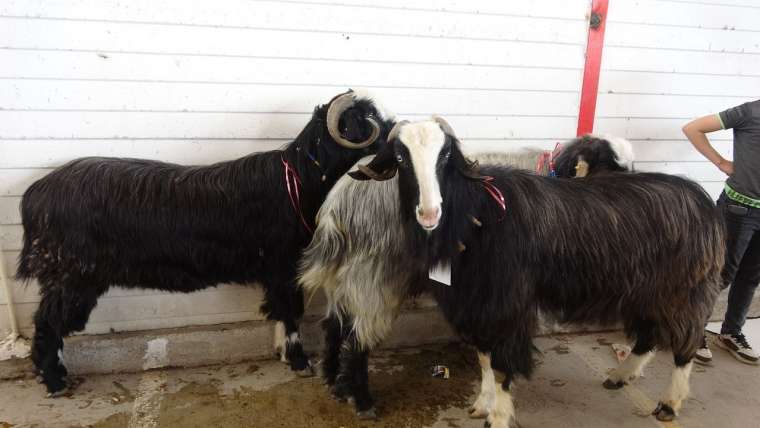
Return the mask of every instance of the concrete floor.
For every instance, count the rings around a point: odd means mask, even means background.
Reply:
[[[188,369],[157,370],[133,374],[77,376],[80,383],[71,397],[45,399],[42,387],[30,377],[0,382],[0,426],[111,427],[331,427],[415,427],[458,428],[481,427],[484,421],[468,419],[466,409],[473,400],[479,377],[474,351],[458,345],[439,345],[409,350],[380,352],[372,359],[371,381],[380,420],[373,422],[357,422],[350,405],[330,400],[319,378],[295,378],[281,362],[266,361]],[[671,355],[660,352],[645,372],[645,377],[620,391],[608,391],[600,387],[606,371],[617,363],[609,344],[625,342],[619,333],[545,337],[537,339],[539,366],[533,379],[518,381],[515,390],[517,415],[520,428],[537,427],[760,427],[760,368],[742,364],[720,349],[714,349],[715,359],[713,367],[696,366],[692,378],[692,394],[676,423],[661,424],[649,415],[668,383],[672,366]],[[433,364],[447,364],[451,370],[451,379],[432,378],[428,371]]]

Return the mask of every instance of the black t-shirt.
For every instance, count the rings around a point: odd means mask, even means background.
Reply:
[[[754,199],[760,199],[760,99],[731,108],[718,114],[724,129],[733,129],[734,139],[733,150],[734,174],[728,178],[727,183],[732,189],[741,194]]]

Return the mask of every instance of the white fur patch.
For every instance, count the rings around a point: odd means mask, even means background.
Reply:
[[[665,394],[665,398],[663,402],[671,406],[675,412],[679,412],[683,402],[688,396],[690,390],[689,381],[691,371],[694,362],[690,362],[682,367],[676,367],[672,374],[671,382]]]
[[[629,382],[634,380],[641,376],[646,365],[654,356],[654,352],[648,352],[642,355],[637,355],[632,353],[615,369],[610,374],[609,379],[615,382]]]
[[[493,407],[495,398],[497,385],[496,386],[494,373],[491,367],[491,362],[490,357],[486,354],[478,353],[478,358],[481,369],[481,387],[480,392],[473,406],[471,417],[484,417],[488,415]]]
[[[285,348],[286,336],[284,323],[279,321],[275,323],[274,330],[273,344],[274,352],[279,354],[282,361],[286,361],[285,358]]]
[[[353,90],[355,100],[364,100],[372,102],[378,112],[381,119],[386,120],[393,120],[396,116],[394,112],[390,110],[380,101],[376,95],[365,88],[358,88]]]
[[[630,170],[632,170],[635,157],[631,142],[624,138],[606,134],[592,136],[594,137],[606,140],[609,142],[612,149],[615,153],[620,165],[626,167]]]
[[[509,391],[505,391],[502,387],[498,387],[496,390],[494,405],[492,410],[488,417],[488,421],[492,428],[510,428],[510,423],[514,416],[514,406],[512,397]]]
[[[409,152],[419,187],[420,201],[420,207],[425,213],[438,208],[440,217],[442,199],[436,171],[436,165],[439,154],[445,142],[445,135],[436,121],[423,121],[409,124],[401,128],[399,139]]]

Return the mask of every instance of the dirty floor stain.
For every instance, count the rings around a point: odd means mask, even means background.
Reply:
[[[440,412],[451,407],[466,407],[472,392],[472,384],[477,379],[470,350],[460,346],[449,346],[442,348],[398,353],[392,357],[373,361],[374,367],[370,375],[371,389],[374,396],[379,417],[378,421],[357,421],[352,404],[338,402],[330,397],[320,378],[296,379],[275,386],[265,391],[255,391],[244,386],[229,394],[222,393],[217,382],[199,383],[193,382],[182,387],[178,392],[167,394],[162,401],[159,427],[201,427],[214,426],[237,427],[360,427],[386,428],[419,427],[432,425]],[[429,374],[432,364],[446,364],[454,375],[449,379],[434,378]]]

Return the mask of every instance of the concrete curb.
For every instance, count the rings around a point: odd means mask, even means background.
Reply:
[[[207,365],[236,363],[248,360],[267,359],[273,357],[274,323],[266,321],[250,321],[241,323],[95,335],[74,336],[66,339],[63,358],[71,374],[135,372],[162,367],[194,367]],[[423,301],[422,307],[407,307],[396,321],[390,338],[383,344],[382,348],[398,348],[453,341],[458,340],[437,308],[431,302]],[[323,341],[323,334],[320,324],[321,317],[312,313],[302,323],[302,338],[305,349],[318,361]],[[604,331],[611,327],[562,325],[543,320],[540,335]],[[29,359],[0,361],[0,379],[23,377],[31,367]],[[724,291],[715,307],[712,320],[720,320],[725,312],[727,295]],[[756,298],[750,312],[751,317],[760,315],[760,298]]]
[[[273,357],[274,323],[266,321],[251,321],[241,323],[101,335],[77,336],[66,339],[63,355],[65,363],[71,374],[134,372],[161,367],[192,367],[216,364],[226,364]],[[455,338],[446,322],[435,307],[403,312],[394,325],[394,331],[383,347],[394,348],[451,341]],[[323,343],[323,334],[320,324],[320,317],[312,316],[305,319],[301,327],[304,348],[317,359]]]

